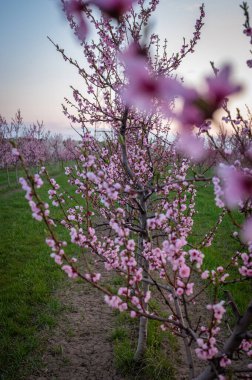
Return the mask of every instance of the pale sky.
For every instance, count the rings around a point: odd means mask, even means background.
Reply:
[[[47,34],[68,53],[81,62],[83,58],[80,47],[73,35],[58,6],[58,0],[0,0],[0,113],[10,120],[18,108],[21,109],[24,119],[28,123],[38,120],[43,120],[46,127],[54,132],[60,132],[67,136],[72,134],[68,121],[62,113],[61,104],[65,97],[71,97],[70,85],[74,85],[81,90],[81,84],[77,71],[64,61],[47,39]],[[184,76],[185,83],[192,84],[199,86],[203,77],[211,72],[209,61],[214,60],[217,67],[225,63],[231,63],[234,68],[234,80],[243,83],[245,90],[233,104],[244,109],[244,104],[252,107],[252,69],[247,68],[246,60],[251,58],[249,52],[251,48],[248,38],[242,33],[243,15],[239,5],[242,1],[232,0],[205,0],[206,15],[205,24],[202,33],[202,38],[194,54],[187,57],[180,70],[180,74]],[[201,2],[193,0],[160,0],[160,4],[153,20],[152,30],[160,34],[161,38],[168,38],[170,53],[180,49],[183,37],[189,40],[193,33],[195,21],[199,14],[198,8]],[[248,0],[251,11],[252,19],[252,0]]]

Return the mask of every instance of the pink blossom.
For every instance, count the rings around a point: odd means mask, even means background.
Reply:
[[[96,283],[100,280],[101,276],[101,274],[99,273],[95,273],[89,274],[91,273],[86,273],[85,276],[86,279],[94,283]]]
[[[218,169],[218,173],[219,177],[223,180],[223,193],[224,199],[228,207],[232,208],[236,206],[241,202],[246,200],[252,197],[252,174],[245,173],[240,170],[235,168],[232,166],[220,165]]]
[[[146,58],[139,47],[133,44],[123,55],[122,59],[125,64],[125,71],[129,81],[129,85],[123,90],[122,95],[125,102],[129,105],[134,105],[144,112],[151,112],[156,108],[155,100],[164,101],[166,102],[166,113],[169,113],[168,107],[169,103],[177,94],[181,92],[182,88],[178,81],[170,78],[164,78],[160,76],[156,77],[149,66]]]
[[[53,258],[54,258],[55,263],[59,265],[62,265],[62,257],[61,256],[54,253],[53,252],[50,256]]]
[[[49,247],[54,248],[56,243],[55,242],[52,238],[47,238],[46,241],[46,243]]]
[[[239,348],[245,351],[246,352],[248,352],[252,346],[252,342],[249,341],[245,339],[243,339],[241,343]]]
[[[12,151],[12,155],[18,157],[20,156],[20,154],[18,150],[19,149],[13,148]]]
[[[39,174],[35,174],[34,177],[34,183],[37,188],[39,188],[43,185],[43,181],[40,176]]]
[[[232,362],[231,361],[228,357],[224,355],[221,359],[220,362],[220,366],[224,368],[230,365],[231,365]]]
[[[180,94],[184,100],[184,104],[181,112],[177,116],[181,124],[184,129],[190,129],[194,126],[205,129],[206,123],[209,121],[206,119],[211,119],[215,111],[220,108],[226,97],[240,91],[242,86],[234,85],[230,82],[231,66],[226,65],[219,71],[217,76],[210,77],[206,79],[207,83],[207,91],[204,93],[199,93],[192,89],[185,89]]]
[[[186,286],[185,292],[188,297],[190,295],[193,294],[194,283],[188,283]]]
[[[179,287],[176,291],[176,293],[179,297],[180,296],[184,294],[184,289]]]
[[[68,16],[72,16],[74,14],[81,15],[84,10],[84,4],[83,0],[67,0],[64,5],[65,5],[65,9]]]
[[[130,295],[130,290],[129,289],[125,287],[121,287],[120,289],[119,287],[118,294],[118,295],[122,295],[126,296]]]
[[[31,208],[33,218],[37,220],[38,221],[42,221],[43,217],[42,216],[41,211],[40,209],[34,201],[30,200],[29,203],[29,204]]]
[[[92,281],[95,283],[99,281],[101,277],[101,274],[100,273],[96,273],[92,275]]]
[[[213,310],[214,316],[218,323],[220,323],[223,316],[226,311],[224,307],[223,308],[224,301],[220,301],[219,303],[212,305],[207,305],[207,309],[209,310]]]
[[[102,11],[106,13],[110,16],[115,18],[118,19],[126,12],[131,8],[133,4],[136,0],[91,0],[91,4],[92,3],[99,7]]]
[[[241,253],[240,256],[242,260],[243,264],[243,266],[239,268],[239,271],[242,276],[248,277],[252,277],[252,253],[247,254],[245,253]],[[251,246],[249,248],[251,251]]]
[[[218,349],[209,342],[205,343],[203,339],[197,339],[197,342],[199,346],[200,347],[195,349],[196,354],[200,359],[204,360],[208,360],[214,358],[217,353],[218,353]]]
[[[95,229],[91,227],[89,227],[88,230],[89,233],[92,237],[95,236]]]
[[[223,208],[225,205],[223,200],[222,200],[224,193],[220,184],[221,181],[220,180],[218,177],[213,177],[214,192],[215,196],[215,201],[216,205],[220,208]]]
[[[112,296],[105,295],[105,297],[104,298],[106,303],[111,307],[115,309],[117,309],[122,312],[123,311],[127,310],[127,305],[126,303],[122,301],[120,297],[114,295]]]
[[[89,180],[95,183],[96,183],[98,179],[96,175],[92,172],[87,172],[87,174],[86,175]]]
[[[131,187],[128,185],[126,185],[124,191],[127,193],[131,191]]]
[[[130,251],[134,251],[135,249],[135,241],[131,239],[131,241],[130,239],[127,243],[127,249]]]
[[[68,0],[68,1],[64,3],[64,9],[69,20],[73,17],[77,20],[76,34],[80,40],[84,40],[87,36],[88,30],[86,19],[84,15],[85,7],[83,0]]]
[[[132,305],[133,304],[135,306],[136,306],[140,305],[140,301],[138,297],[134,296],[131,298]]]
[[[204,114],[204,113],[195,103],[196,101],[199,96],[196,91],[194,93],[193,91],[193,96],[191,99],[190,97],[185,99],[182,111],[177,115],[177,118],[181,125],[182,129],[186,130],[190,129],[194,126],[200,127],[203,123],[205,119]]]
[[[231,72],[231,66],[227,65],[226,64],[219,72],[217,76],[209,77],[207,78],[208,90],[206,97],[207,101],[216,105],[216,107],[220,106],[224,99],[228,96],[238,92],[241,91],[242,86],[232,84],[230,80]]]
[[[224,283],[227,277],[228,278],[230,276],[227,272],[226,274],[222,275],[219,280],[220,282]]]
[[[231,66],[225,66],[220,70],[218,71],[218,75],[206,79],[207,83],[207,91],[204,93],[200,93],[192,89],[185,89],[179,93],[184,100],[184,103],[181,112],[178,113],[177,117],[181,124],[182,128],[186,129],[192,129],[193,126],[202,127],[202,131],[209,128],[209,121],[212,117],[214,112],[221,106],[226,97],[241,90],[241,86],[234,85],[230,82]]]
[[[199,137],[188,131],[183,131],[176,145],[176,147],[177,151],[185,156],[195,162],[198,162],[202,160],[206,157],[207,152],[205,148],[204,147],[204,139]]]
[[[247,219],[243,225],[241,231],[241,236],[244,243],[247,243],[252,242],[252,217],[251,217]]]
[[[202,265],[204,256],[203,253],[198,250],[192,249],[193,250],[189,250],[190,261],[192,262],[196,262],[197,269],[198,267],[199,269]]]
[[[33,200],[32,199],[32,191],[31,187],[30,187],[25,179],[21,177],[20,179],[19,177],[19,182],[21,185],[23,190],[27,192],[26,193],[25,198],[29,201]]]
[[[186,265],[185,264],[181,266],[179,270],[179,275],[183,278],[188,278],[190,275],[190,268]]]
[[[63,267],[62,265],[62,270],[65,271],[69,278],[73,278],[73,279],[77,277],[78,277],[78,275],[73,269],[70,265],[64,265]]]

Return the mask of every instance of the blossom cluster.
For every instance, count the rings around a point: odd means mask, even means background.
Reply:
[[[208,310],[212,311],[212,320],[210,329],[203,326],[201,328],[201,333],[204,334],[204,338],[198,338],[197,340],[198,348],[195,349],[196,354],[200,359],[207,360],[213,359],[218,353],[217,343],[216,336],[219,333],[220,329],[218,326],[220,324],[224,314],[226,311],[224,307],[224,300],[218,303],[213,305],[207,305]],[[226,360],[224,356],[221,360],[221,366],[225,366],[229,364],[229,359]]]
[[[241,6],[244,12],[245,20],[243,33],[248,37],[249,37],[250,44],[252,45],[252,29],[250,24],[249,15],[249,8],[247,3],[245,2],[243,2]],[[247,66],[250,68],[252,68],[252,59],[248,59],[250,60],[247,60]]]
[[[75,148],[77,143],[68,137],[65,141],[61,135],[52,135],[46,131],[43,122],[30,125],[28,128],[24,123],[19,109],[10,123],[4,117],[0,115],[0,168],[6,168],[8,174],[8,170],[14,167],[18,168],[20,156],[21,155],[27,166],[38,166],[42,162],[49,162],[73,160],[75,156]],[[10,181],[7,182],[10,186]]]
[[[75,28],[75,32],[78,38],[82,41],[86,38],[89,29],[87,20],[86,13],[91,12],[86,5],[94,5],[98,7],[104,14],[108,16],[119,20],[123,16],[125,12],[129,11],[131,7],[135,0],[91,0],[87,2],[83,0],[63,0],[63,8],[71,25]]]

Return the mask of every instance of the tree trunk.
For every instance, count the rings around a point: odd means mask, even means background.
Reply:
[[[146,202],[142,193],[140,199],[140,203],[142,210],[139,216],[141,228],[144,232],[139,234],[138,243],[138,255],[137,259],[138,261],[138,265],[143,268],[143,278],[148,279],[148,268],[147,263],[142,256],[143,251],[144,247],[144,240],[148,241],[147,221],[147,217]],[[145,351],[146,353],[147,343],[148,319],[144,317],[140,317],[139,326],[137,347],[136,351],[134,355],[134,360],[137,362],[141,362],[144,357]],[[146,282],[142,282],[142,289],[145,294],[149,289],[149,284]],[[148,305],[144,304],[145,311],[148,311]]]
[[[18,174],[18,169],[17,164],[15,168],[16,176],[16,182],[18,185],[19,181]]]
[[[6,166],[6,170],[7,176],[8,186],[10,187],[11,186],[10,182],[9,173],[8,166]]]
[[[140,317],[139,326],[138,337],[138,341],[137,348],[134,355],[134,361],[138,363],[142,361],[144,357],[145,352],[146,352],[147,345],[147,341],[148,323],[148,319],[144,317]]]
[[[138,199],[139,203],[139,222],[141,227],[141,231],[139,234],[139,239],[138,254],[137,261],[139,266],[143,268],[143,277],[148,278],[148,269],[146,261],[142,258],[144,240],[148,241],[149,239],[147,225],[147,212],[146,201],[144,192],[141,192]],[[141,184],[139,184],[136,177],[134,173],[131,169],[128,161],[127,152],[127,146],[125,136],[127,126],[128,108],[126,108],[124,112],[120,132],[121,141],[119,140],[121,146],[122,152],[122,161],[126,175],[132,180],[136,181],[138,183],[138,187],[142,188]],[[137,362],[141,361],[144,355],[146,349],[147,343],[147,319],[141,316],[139,324],[139,329],[138,342],[137,349],[135,353],[134,358]],[[143,291],[148,291],[148,283],[142,283],[142,287]],[[146,311],[147,309],[147,305],[144,305]]]
[[[193,379],[195,375],[193,361],[191,349],[189,342],[190,341],[184,330],[182,330],[182,336],[185,348],[187,360],[189,371],[189,380]],[[173,288],[172,293],[173,297],[176,311],[176,313],[178,317],[181,324],[184,325],[184,319],[181,310],[180,302]]]

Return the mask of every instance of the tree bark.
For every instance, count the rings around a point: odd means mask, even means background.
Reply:
[[[18,169],[17,164],[15,169],[16,175],[16,182],[18,185],[19,181],[18,174]]]
[[[10,182],[9,173],[8,166],[6,166],[7,178],[9,188],[11,186]]]
[[[191,348],[189,344],[189,339],[184,330],[182,330],[182,335],[186,353],[188,366],[189,368],[189,380],[193,379],[195,375],[194,368],[193,360],[192,355]],[[181,324],[184,325],[184,321],[179,300],[177,295],[175,293],[174,288],[172,291],[176,312],[177,315]]]
[[[141,231],[138,238],[138,255],[137,260],[139,267],[143,267],[143,277],[148,279],[148,266],[142,255],[144,247],[144,240],[147,241],[148,240],[147,217],[147,210],[145,196],[144,191],[142,191],[139,196],[139,222],[141,227]],[[126,108],[123,115],[122,120],[120,131],[120,142],[122,153],[122,161],[126,175],[133,181],[134,181],[137,188],[143,190],[141,183],[138,182],[136,177],[129,164],[127,153],[126,134],[127,125],[128,109]],[[138,338],[138,342],[136,351],[133,359],[137,362],[140,362],[143,358],[146,350],[147,344],[147,334],[148,320],[144,317],[140,317],[139,325]],[[144,282],[142,284],[142,290],[146,293],[149,288],[149,284]],[[148,308],[148,305],[144,304],[144,308],[147,312]]]
[[[138,265],[143,268],[143,278],[148,279],[148,268],[147,263],[142,256],[144,248],[144,240],[148,241],[147,220],[147,215],[146,202],[144,199],[144,194],[140,194],[140,203],[141,209],[139,213],[139,219],[142,231],[139,236],[138,243]],[[140,317],[139,325],[138,338],[138,342],[136,351],[134,355],[134,361],[139,362],[143,359],[147,346],[147,339],[148,323],[148,319],[144,317]],[[142,282],[142,289],[145,294],[149,289],[149,284],[146,282]],[[144,307],[147,312],[148,310],[148,305],[144,302]]]
[[[139,323],[138,338],[137,348],[135,353],[134,355],[134,359],[136,362],[140,362],[143,358],[146,351],[147,345],[147,339],[148,323],[148,319],[144,317],[140,317]],[[144,268],[145,264],[143,262],[143,258],[141,257],[143,250],[143,239],[140,235],[139,240],[139,252],[138,259],[140,266],[142,266],[144,270],[143,272],[143,276],[144,278],[148,278],[148,277]],[[149,289],[149,284],[144,282],[142,284],[142,290],[143,290],[145,294]],[[144,307],[147,312],[148,310],[148,305],[144,303]]]

